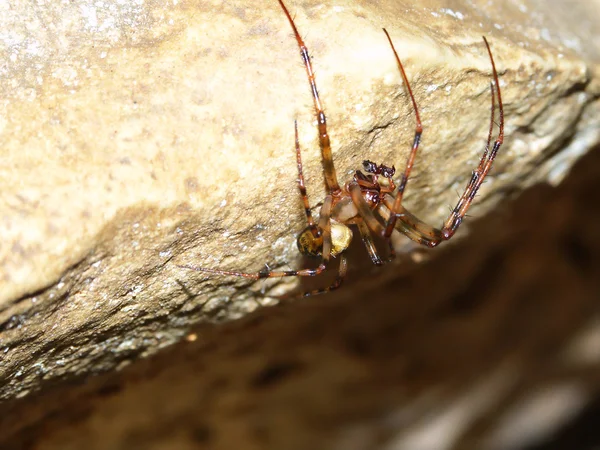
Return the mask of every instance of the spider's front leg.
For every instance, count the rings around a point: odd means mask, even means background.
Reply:
[[[390,195],[384,196],[384,203],[390,212],[385,229],[382,234],[390,243],[390,238],[394,229],[397,229],[414,241],[430,247],[435,247],[441,242],[452,237],[462,222],[466,213],[489,171],[498,152],[503,142],[504,134],[504,113],[498,76],[492,53],[486,38],[483,38],[492,66],[493,80],[491,84],[491,114],[489,132],[484,152],[466,187],[457,204],[440,229],[430,226],[416,217],[402,206],[402,195],[418,149],[422,128],[417,106],[403,67],[388,33],[384,30],[392,49],[413,105],[416,119],[416,128],[413,146],[409,155],[406,167],[401,179],[395,198]],[[490,148],[495,121],[494,123],[496,95],[498,102],[499,119],[498,128],[498,136]]]
[[[297,42],[301,57],[303,61],[310,86],[317,120],[318,133],[324,171],[324,176],[328,194],[336,195],[340,193],[341,189],[338,182],[332,154],[330,140],[327,129],[327,121],[320,98],[317,87],[314,72],[307,47],[304,42],[297,29],[293,19],[283,1],[278,0],[287,18]]]

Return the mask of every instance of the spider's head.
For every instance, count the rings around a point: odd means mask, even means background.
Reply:
[[[300,253],[306,256],[321,256],[323,251],[323,241],[322,232],[312,227],[307,227],[297,236],[297,245]],[[332,219],[330,223],[331,237],[331,246],[330,255],[335,257],[347,249],[352,239],[352,232],[349,227]]]
[[[391,179],[395,173],[395,166],[389,167],[382,164],[378,165],[370,160],[363,160],[363,167],[366,172],[374,174],[383,176],[385,178]]]
[[[363,188],[365,199],[372,207],[377,206],[380,202],[380,197],[379,192],[390,193],[394,191],[396,186],[393,180],[393,177],[395,173],[395,166],[389,167],[383,164],[379,165],[369,160],[363,160],[363,166],[364,170],[369,173],[370,180],[373,185],[369,187],[369,191],[375,188],[376,192],[376,198],[370,198],[365,194],[367,194],[364,183],[360,183]],[[361,172],[357,171],[357,175]],[[367,176],[362,175],[366,179]]]

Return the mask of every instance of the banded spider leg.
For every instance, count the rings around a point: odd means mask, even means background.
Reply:
[[[380,265],[384,263],[373,241],[373,235],[380,236],[388,242],[392,259],[395,255],[391,237],[403,234],[415,242],[430,247],[435,247],[441,242],[452,237],[461,223],[484,179],[488,173],[503,142],[504,132],[504,115],[498,76],[490,47],[484,36],[484,40],[491,63],[493,76],[491,83],[491,116],[487,142],[482,156],[457,204],[440,229],[434,227],[420,220],[402,205],[403,196],[417,153],[423,129],[417,105],[405,71],[388,32],[383,29],[390,45],[411,101],[416,121],[413,143],[404,169],[396,186],[394,179],[395,168],[365,160],[363,164],[364,173],[358,169],[350,181],[340,186],[333,161],[329,136],[327,130],[327,121],[319,95],[312,65],[307,48],[296,27],[294,21],[282,0],[278,0],[294,34],[307,75],[315,108],[326,192],[319,214],[319,220],[315,221],[312,216],[304,179],[297,125],[295,121],[295,145],[298,174],[298,185],[305,212],[307,226],[297,238],[298,249],[302,254],[319,258],[319,264],[316,268],[282,271],[263,270],[256,272],[245,272],[183,265],[179,267],[212,274],[236,276],[252,279],[291,277],[312,277],[322,273],[328,268],[331,258],[340,257],[340,264],[336,278],[330,286],[301,294],[306,296],[330,291],[340,286],[347,272],[347,261],[344,252],[350,244],[352,237],[351,225],[356,225],[373,265]],[[496,98],[499,112],[498,135],[492,146],[492,137],[495,121]]]
[[[389,195],[385,196],[383,200],[390,213],[383,236],[389,240],[394,229],[398,228],[401,232],[414,241],[429,247],[435,247],[441,242],[449,239],[454,235],[489,171],[504,139],[504,113],[498,76],[492,53],[487,39],[482,36],[492,65],[493,80],[490,84],[491,90],[491,114],[489,131],[486,145],[478,166],[474,171],[464,191],[455,207],[440,229],[431,226],[419,219],[402,206],[403,194],[411,172],[419,145],[421,136],[423,130],[416,102],[400,59],[398,56],[388,32],[384,28],[384,31],[392,49],[412,103],[416,119],[416,128],[412,148],[410,153],[395,196]],[[495,97],[496,93],[498,98],[499,121],[498,126],[499,132],[490,151],[490,147],[495,121]]]

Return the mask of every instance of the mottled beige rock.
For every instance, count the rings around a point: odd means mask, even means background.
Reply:
[[[311,97],[294,40],[278,2],[189,2],[102,3],[81,1],[67,3],[0,5],[0,96],[3,104],[0,113],[0,234],[0,399],[25,394],[47,380],[68,374],[110,369],[179,339],[193,322],[237,317],[257,306],[247,295],[245,280],[207,277],[175,267],[175,262],[255,271],[264,266],[298,265],[294,236],[302,227],[302,209],[298,201],[293,143],[293,122],[297,117],[312,204],[324,196]],[[598,2],[526,2],[506,4],[502,2],[342,2],[332,6],[310,1],[288,4],[310,49],[329,122],[338,174],[345,177],[366,158],[402,167],[414,130],[413,114],[381,26],[387,27],[404,62],[423,117],[425,132],[414,178],[409,185],[405,204],[435,224],[440,223],[479,158],[488,128],[490,65],[480,35],[488,36],[498,65],[507,120],[506,144],[472,214],[480,214],[510,192],[539,179],[558,180],[573,158],[599,140],[599,82]]]

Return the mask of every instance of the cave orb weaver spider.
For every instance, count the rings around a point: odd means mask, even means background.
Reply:
[[[504,113],[498,76],[493,56],[487,38],[483,38],[492,67],[491,94],[491,116],[488,136],[483,154],[456,205],[440,228],[436,228],[422,221],[402,206],[403,195],[416,157],[423,129],[417,104],[403,66],[387,30],[383,30],[391,48],[414,110],[416,122],[413,143],[405,167],[398,180],[394,181],[395,167],[364,160],[362,166],[364,171],[356,170],[351,180],[340,186],[332,156],[330,139],[327,130],[327,121],[319,95],[313,69],[308,50],[296,27],[293,19],[282,0],[278,0],[295,36],[310,86],[316,114],[319,144],[321,151],[326,194],[321,206],[318,220],[313,219],[304,180],[297,125],[294,121],[299,192],[304,206],[307,226],[297,237],[298,250],[304,255],[321,258],[318,267],[283,271],[272,271],[267,267],[259,272],[245,272],[187,265],[177,265],[182,268],[219,275],[243,277],[256,280],[268,278],[295,277],[311,277],[323,273],[328,267],[332,257],[340,257],[338,272],[334,282],[327,287],[306,292],[302,296],[314,295],[330,291],[340,286],[347,272],[347,260],[344,252],[349,246],[352,239],[352,231],[348,225],[356,225],[373,265],[385,264],[374,243],[373,234],[382,237],[389,245],[390,260],[396,255],[391,240],[392,234],[401,233],[419,244],[429,247],[434,247],[453,236],[463,220],[467,211],[490,169],[504,139]],[[492,144],[496,106],[498,110],[498,134]]]

